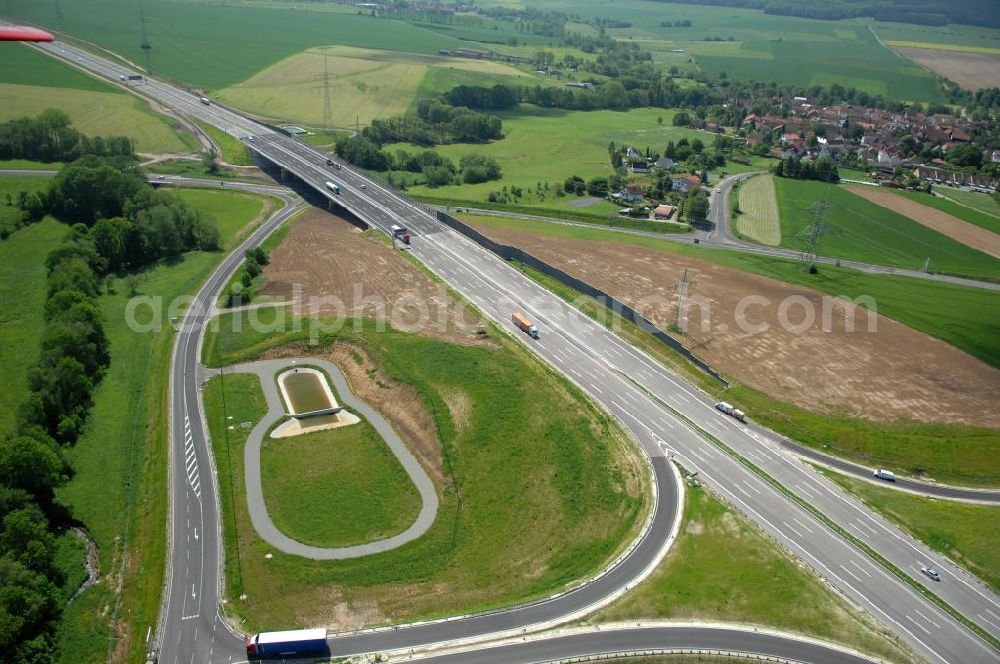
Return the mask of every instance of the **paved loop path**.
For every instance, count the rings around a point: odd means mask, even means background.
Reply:
[[[338,367],[332,363],[318,358],[293,358],[277,360],[267,360],[227,367],[226,373],[251,373],[259,376],[269,411],[250,433],[244,454],[246,492],[251,520],[258,534],[267,542],[283,552],[318,560],[330,560],[354,558],[388,551],[421,537],[432,525],[436,517],[439,501],[433,482],[384,417],[353,394]],[[263,439],[273,425],[287,416],[275,379],[276,373],[296,365],[301,366],[314,366],[324,370],[333,383],[339,402],[362,416],[374,427],[397,457],[421,496],[422,507],[415,521],[402,533],[389,538],[355,546],[330,548],[307,545],[290,538],[277,528],[268,514],[264,500],[261,480],[260,453]]]

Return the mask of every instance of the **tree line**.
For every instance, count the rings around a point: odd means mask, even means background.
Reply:
[[[798,179],[816,180],[826,182],[838,182],[840,178],[837,167],[830,159],[820,158],[814,162],[794,157],[790,157],[786,159],[779,160],[774,164],[773,171],[776,176]]]
[[[72,127],[69,117],[62,111],[48,108],[34,118],[23,117],[0,123],[0,160],[21,159],[44,162],[70,162],[87,155],[94,155],[117,161],[129,161],[135,159],[133,140],[124,136],[100,137],[88,137]]]
[[[111,363],[110,349],[99,301],[104,281],[110,274],[134,270],[187,249],[219,249],[219,236],[214,224],[177,197],[155,191],[134,171],[117,169],[92,154],[64,167],[43,195],[32,194],[31,209],[36,221],[48,212],[71,226],[64,240],[46,257],[46,289],[38,358],[27,372],[28,394],[17,409],[15,433],[0,438],[0,662],[45,664],[58,658],[55,634],[63,608],[76,588],[66,587],[67,577],[57,561],[57,537],[76,522],[56,500],[54,491],[72,475],[62,451],[76,442],[85,427],[95,391]]]

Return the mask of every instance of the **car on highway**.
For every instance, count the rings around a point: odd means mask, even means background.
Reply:
[[[936,569],[921,565],[921,572],[932,580],[940,582],[941,581],[941,577],[939,573]]]
[[[884,480],[891,482],[895,482],[895,474],[890,471],[882,469],[876,469],[873,473],[873,477]]]

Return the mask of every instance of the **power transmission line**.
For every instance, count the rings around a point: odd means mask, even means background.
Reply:
[[[688,269],[685,268],[682,278],[670,287],[677,291],[678,295],[676,311],[675,312],[674,327],[682,332],[686,331],[681,324],[682,320],[686,322],[686,314],[685,309],[689,288],[696,284],[697,282],[689,278]]]
[[[799,267],[808,271],[814,269],[816,258],[824,235],[830,230],[825,218],[826,210],[833,206],[828,201],[831,184],[829,180],[824,190],[823,199],[812,204],[807,210],[811,215],[811,222],[807,227],[796,233],[795,237],[805,240],[804,245],[799,257]]]

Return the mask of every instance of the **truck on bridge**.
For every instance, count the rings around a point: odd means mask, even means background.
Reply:
[[[335,195],[340,195],[341,191],[339,185],[331,181],[325,182],[325,187]]]
[[[399,225],[391,225],[391,236],[395,239],[397,238],[406,245],[410,245],[411,238],[407,228]]]
[[[327,633],[325,628],[258,633],[248,637],[246,645],[247,657],[253,659],[258,659],[269,656],[292,657],[327,652],[328,648],[326,639]]]

